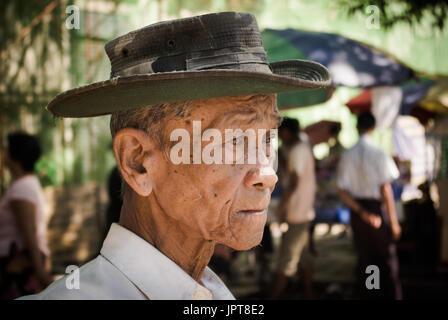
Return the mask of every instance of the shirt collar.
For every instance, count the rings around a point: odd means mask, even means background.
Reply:
[[[372,144],[370,135],[366,134],[364,134],[359,137],[359,143],[362,144]]]
[[[196,281],[175,263],[149,243],[132,232],[121,226],[119,224],[113,223],[101,250],[101,254],[117,268],[150,299],[157,300],[212,299],[234,299],[233,295],[229,291],[224,284],[208,267],[205,269],[201,280],[209,289],[201,285]]]

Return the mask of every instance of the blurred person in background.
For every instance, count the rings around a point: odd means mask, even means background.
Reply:
[[[400,176],[398,170],[392,158],[383,151],[373,145],[369,137],[375,127],[375,118],[369,111],[359,115],[357,126],[360,138],[357,144],[352,148],[343,152],[338,170],[338,183],[339,193],[343,201],[350,209],[354,242],[358,257],[357,275],[358,279],[358,288],[361,298],[378,299],[402,299],[401,285],[398,277],[399,266],[395,243],[401,236],[401,227],[397,219],[391,182]],[[370,264],[379,267],[380,277],[380,284],[379,289],[370,289],[366,288],[367,268]]]
[[[336,171],[341,155],[344,150],[344,148],[340,142],[339,138],[339,134],[341,130],[341,123],[336,123],[329,128],[329,133],[330,137],[328,141],[329,149],[329,155],[325,158],[327,163],[327,167],[332,171],[332,173]]]
[[[317,161],[317,168],[316,172],[317,178],[316,211],[316,216],[315,223],[327,223],[329,226],[327,234],[331,234],[332,228],[334,224],[344,222],[340,218],[340,211],[343,206],[341,199],[339,196],[337,184],[337,168],[344,148],[340,142],[338,137],[341,130],[341,123],[335,123],[328,128],[328,139],[327,143],[329,147],[329,155]],[[348,224],[344,224],[346,229],[341,233],[340,237],[342,237],[348,232]],[[310,250],[315,253],[316,252],[313,245]]]
[[[405,186],[411,182],[411,161],[402,160],[397,156],[393,156],[393,159],[400,173],[398,178],[391,182],[391,184],[394,196],[396,212],[397,218],[400,223],[405,223],[404,208],[403,201],[401,200],[402,196]]]
[[[292,278],[298,271],[299,261],[302,267],[305,292],[305,298],[311,298],[311,258],[309,250],[309,233],[310,223],[315,217],[314,204],[316,185],[314,160],[310,143],[300,133],[299,122],[295,119],[285,118],[278,130],[282,145],[279,151],[286,160],[287,181],[277,211],[280,222],[288,222],[288,230],[283,234],[279,254],[277,273],[270,299],[280,299]]]
[[[5,163],[11,173],[12,183],[10,187],[2,197],[0,202],[0,299],[13,299],[26,294],[36,293],[42,290],[52,281],[49,271],[49,251],[46,236],[46,224],[44,212],[45,202],[40,182],[34,174],[34,167],[41,154],[41,150],[38,140],[34,137],[25,133],[18,132],[7,135],[8,147],[5,156]]]

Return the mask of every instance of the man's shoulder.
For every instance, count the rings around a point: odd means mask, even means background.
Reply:
[[[342,151],[342,154],[357,154],[363,152],[362,150],[366,150],[371,153],[376,153],[380,154],[385,152],[380,148],[371,143],[364,142],[360,141],[357,142],[359,143],[357,143],[351,147]]]
[[[373,160],[377,161],[388,158],[389,156],[386,151],[377,146],[373,145],[368,145],[367,147],[369,154],[372,159]]]
[[[354,156],[355,155],[359,152],[357,145],[355,145],[341,152],[341,157],[345,158]]]
[[[36,190],[36,189],[39,190],[33,180],[30,176],[25,176],[13,182],[10,187],[9,191],[10,195],[28,195],[26,196],[33,195],[33,197]]]
[[[384,164],[388,162],[391,157],[382,149],[374,145],[369,144],[365,144],[361,146],[358,144],[351,148],[346,150],[342,152],[340,161],[341,165],[349,167],[353,166],[353,161],[361,161],[364,163],[366,163],[375,168],[384,169]]]
[[[38,294],[21,297],[20,300],[100,300],[123,299],[138,299],[141,295],[137,288],[113,265],[101,255],[100,255],[95,258],[78,269],[72,267],[72,272],[54,282],[43,291]]]

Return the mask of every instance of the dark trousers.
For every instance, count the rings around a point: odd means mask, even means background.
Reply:
[[[351,213],[351,225],[353,232],[354,244],[358,255],[357,276],[357,288],[362,299],[402,299],[402,294],[401,285],[399,279],[399,264],[396,252],[396,247],[393,241],[388,216],[381,210],[381,202],[377,200],[367,199],[356,199],[359,204],[366,210],[382,217],[382,223],[380,229],[375,229],[361,219],[357,213]],[[380,274],[380,289],[368,289],[366,285],[366,280],[370,274],[365,272],[368,265],[374,265],[378,266]]]

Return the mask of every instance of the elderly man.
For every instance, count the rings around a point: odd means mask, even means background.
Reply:
[[[233,295],[207,266],[217,242],[238,250],[246,250],[258,245],[262,237],[271,192],[277,180],[272,164],[273,152],[268,152],[272,132],[277,128],[279,116],[274,93],[317,88],[329,85],[328,72],[323,66],[307,61],[287,61],[271,64],[267,62],[255,18],[250,14],[227,12],[157,23],[118,38],[105,45],[112,65],[111,79],[69,91],[56,97],[46,108],[55,115],[71,117],[85,117],[112,113],[111,128],[115,157],[125,185],[123,203],[119,224],[113,224],[98,257],[80,268],[78,289],[66,285],[69,276],[57,281],[31,299],[233,299]],[[248,129],[259,133],[257,143],[249,148]],[[249,161],[251,150],[257,154],[256,161]],[[238,133],[228,137],[227,130]],[[234,152],[242,147],[243,153]]]

